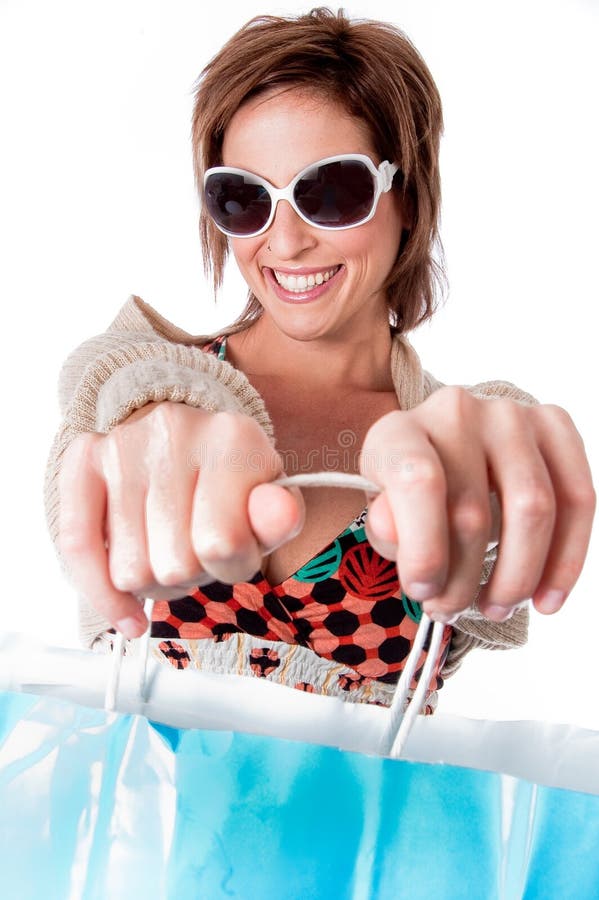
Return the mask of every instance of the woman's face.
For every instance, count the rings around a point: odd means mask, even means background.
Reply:
[[[285,200],[278,203],[274,220],[266,232],[254,238],[230,238],[231,248],[244,279],[276,326],[288,336],[301,340],[312,340],[326,336],[345,338],[351,333],[366,339],[373,326],[389,323],[382,285],[396,260],[404,221],[398,196],[392,190],[381,195],[374,219],[355,228],[326,231],[305,223]],[[223,165],[245,169],[261,176],[277,187],[284,187],[306,166],[325,157],[348,153],[366,154],[378,165],[381,161],[375,152],[367,126],[361,120],[351,116],[338,104],[319,96],[311,96],[301,89],[283,90],[279,88],[248,101],[235,113],[226,131],[223,146]],[[307,286],[293,281],[293,276],[311,278]],[[305,288],[298,292],[289,290],[292,286]]]

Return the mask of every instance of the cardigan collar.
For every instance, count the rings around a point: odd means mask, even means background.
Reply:
[[[392,340],[391,361],[391,373],[400,408],[404,410],[410,409],[422,402],[438,383],[427,373],[423,371],[418,355],[405,335],[395,335]],[[121,330],[145,333],[149,330],[169,341],[189,346],[204,344],[223,333],[223,329],[211,335],[192,335],[170,322],[138,296],[132,294],[111,325],[109,330]]]

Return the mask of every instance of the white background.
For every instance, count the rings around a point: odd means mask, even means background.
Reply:
[[[106,0],[102,4],[69,0],[0,0],[0,286],[3,303],[1,488],[2,504],[2,630],[24,631],[62,645],[77,646],[75,596],[61,576],[45,527],[42,500],[43,469],[58,419],[55,384],[64,356],[83,339],[104,330],[130,293],[136,293],[181,327],[198,334],[230,321],[243,304],[246,291],[232,271],[217,306],[202,273],[189,138],[193,82],[208,59],[238,26],[257,13],[296,13],[310,8],[290,3],[267,8],[253,2],[202,5],[195,0]],[[595,407],[598,189],[597,82],[598,12],[594,0],[510,0],[499,3],[412,1],[352,4],[349,13],[395,22],[406,31],[427,60],[443,96],[446,126],[442,154],[444,192],[443,231],[451,288],[448,302],[430,325],[411,336],[425,366],[446,383],[468,383],[500,377],[524,387],[541,400],[566,407],[582,432],[595,473],[599,455]],[[476,717],[545,719],[599,728],[597,634],[599,623],[597,547],[594,540],[585,571],[561,614],[549,618],[534,614],[528,648],[508,653],[474,652],[441,692],[440,710]]]

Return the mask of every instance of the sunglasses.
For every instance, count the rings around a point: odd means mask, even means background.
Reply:
[[[204,179],[205,206],[217,227],[225,234],[234,237],[255,237],[268,229],[274,218],[278,201],[286,199],[303,221],[312,226],[327,230],[346,229],[356,227],[370,220],[375,214],[380,195],[390,190],[398,165],[385,161],[377,167],[368,156],[357,154],[344,154],[323,159],[305,168],[284,188],[278,189],[261,177],[241,169],[223,166],[207,169]]]

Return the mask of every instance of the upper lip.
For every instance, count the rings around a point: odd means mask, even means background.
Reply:
[[[340,264],[333,264],[329,265],[325,265],[317,267],[308,267],[288,268],[276,266],[269,266],[268,268],[285,275],[293,275],[297,276],[315,274],[332,270],[333,269],[340,268]]]

